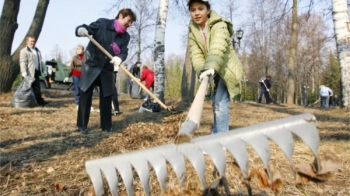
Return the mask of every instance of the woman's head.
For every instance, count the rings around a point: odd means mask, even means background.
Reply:
[[[120,24],[126,28],[130,27],[133,22],[136,21],[136,16],[134,12],[131,9],[127,8],[123,8],[125,9],[121,9],[117,15],[116,18],[119,22]]]
[[[192,21],[201,27],[204,28],[207,21],[208,21],[210,12],[210,5],[208,1],[209,0],[189,0],[188,3],[189,9],[191,16]]]
[[[79,44],[76,48],[77,55],[78,54],[83,54],[84,52],[84,46],[80,45]]]

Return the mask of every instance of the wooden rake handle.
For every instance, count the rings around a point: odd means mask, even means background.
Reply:
[[[160,100],[149,90],[147,88],[143,83],[139,81],[139,79],[134,76],[123,66],[119,66],[119,68],[123,70],[129,77],[131,77],[134,82],[135,82],[147,93],[158,103],[161,104],[159,105],[165,109],[170,111],[170,109]],[[91,36],[87,36],[87,38],[99,48],[106,56],[112,60],[113,58],[113,56],[105,49],[93,38]]]

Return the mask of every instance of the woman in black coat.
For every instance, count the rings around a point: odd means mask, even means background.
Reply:
[[[112,61],[97,47],[90,41],[84,53],[84,63],[82,67],[82,73],[79,86],[81,90],[77,121],[77,126],[79,131],[85,134],[88,132],[87,127],[90,114],[90,109],[92,102],[93,89],[96,84],[100,87],[100,127],[103,131],[112,132],[111,101],[113,93],[114,84],[113,77],[114,66],[119,66],[120,63],[125,60],[128,54],[128,45],[130,40],[130,36],[126,29],[136,20],[136,16],[131,9],[121,9],[115,19],[107,19],[101,18],[89,25],[84,24],[77,27],[76,30],[76,35],[79,37],[92,35],[95,40],[105,49],[111,54],[114,55]]]

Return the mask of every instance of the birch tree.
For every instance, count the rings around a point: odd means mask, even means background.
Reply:
[[[333,19],[336,38],[337,51],[340,64],[341,71],[342,89],[342,103],[345,108],[349,111],[350,95],[350,46],[349,42],[350,38],[350,27],[347,0],[332,0],[333,6]]]
[[[26,38],[24,37],[22,41],[18,47],[12,55],[11,53],[12,49],[12,45],[15,33],[18,27],[17,19],[20,8],[20,0],[5,0],[1,14],[0,25],[0,89],[0,93],[10,92],[13,83],[20,71],[19,64],[19,54],[21,49],[26,46]],[[39,0],[37,6],[32,22],[26,35],[32,35],[38,39],[41,32],[47,10],[50,0]]]
[[[298,16],[297,7],[298,5],[297,0],[293,0],[292,20],[292,24],[291,22],[292,27],[290,40],[290,44],[288,62],[288,84],[287,101],[287,105],[291,105],[294,104],[295,83],[295,61],[297,48],[298,42]]]
[[[155,88],[154,93],[156,97],[163,101],[164,101],[164,96],[165,88],[164,90],[165,78],[164,57],[165,48],[164,44],[165,36],[165,32],[166,22],[168,10],[169,1],[167,0],[159,0],[158,17],[157,15],[156,25],[155,38],[154,55],[154,59],[155,79]]]

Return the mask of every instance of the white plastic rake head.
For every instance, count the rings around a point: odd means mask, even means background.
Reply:
[[[114,156],[97,159],[86,162],[86,169],[92,181],[95,191],[98,196],[103,194],[103,181],[101,172],[103,173],[108,183],[112,195],[118,195],[118,172],[122,179],[127,191],[128,196],[134,195],[133,184],[133,175],[132,168],[134,168],[139,177],[144,189],[145,195],[150,195],[149,178],[150,178],[149,165],[153,167],[162,190],[165,191],[166,187],[167,174],[166,161],[171,165],[181,185],[184,185],[186,171],[185,162],[185,157],[192,164],[204,188],[208,188],[205,179],[205,171],[206,167],[203,152],[205,152],[212,160],[217,170],[221,176],[225,176],[226,160],[225,154],[223,147],[234,157],[243,174],[244,178],[248,179],[248,154],[246,144],[248,144],[255,150],[262,160],[271,179],[271,173],[269,170],[270,152],[269,139],[275,142],[283,151],[290,162],[293,170],[292,156],[294,149],[293,133],[300,138],[309,146],[317,161],[319,161],[317,153],[319,145],[319,138],[318,131],[316,127],[316,118],[311,114],[303,114],[294,116],[248,127],[236,129],[228,132],[196,138],[189,143],[185,143],[177,145],[171,144]]]

